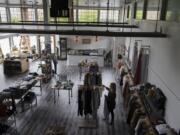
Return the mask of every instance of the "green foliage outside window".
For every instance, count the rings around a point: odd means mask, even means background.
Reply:
[[[79,10],[79,14],[78,19],[79,22],[97,22],[98,18],[98,11],[96,10]]]
[[[20,23],[21,19],[18,17],[14,16],[12,17],[11,18],[11,22],[16,23]]]
[[[141,18],[142,20],[143,15],[143,11],[141,10],[137,10],[136,13],[136,19],[140,20]]]

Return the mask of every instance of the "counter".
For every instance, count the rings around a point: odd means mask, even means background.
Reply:
[[[104,67],[104,56],[102,55],[76,55],[78,54],[73,55],[69,54],[67,57],[67,65],[73,66],[77,66],[79,62],[83,60],[92,61],[96,61],[99,66],[100,67]]]

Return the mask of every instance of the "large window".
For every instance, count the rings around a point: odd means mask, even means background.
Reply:
[[[16,23],[21,21],[21,15],[20,8],[10,8],[11,18],[11,22],[12,22]]]
[[[43,9],[37,9],[38,22],[39,21],[44,21],[44,18]]]
[[[6,9],[4,7],[0,7],[0,22],[7,22],[7,18]]]
[[[98,20],[98,10],[83,10],[79,9],[78,12],[78,21],[81,22],[97,22]]]
[[[166,16],[166,20],[172,21],[176,21],[180,22],[180,9],[179,4],[180,6],[180,0],[169,0],[168,2],[168,6]]]
[[[147,19],[152,20],[157,20],[158,19],[159,21],[160,17],[160,14],[162,2],[162,0],[148,0],[147,9]],[[159,6],[159,10],[158,8]]]

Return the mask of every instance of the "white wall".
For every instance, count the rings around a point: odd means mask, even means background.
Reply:
[[[149,64],[149,74],[148,81],[154,84],[158,87],[162,89],[167,98],[166,111],[165,118],[169,125],[174,128],[178,131],[180,128],[180,23],[170,22],[159,22],[158,27],[162,26],[164,32],[168,33],[168,38],[131,38],[131,50],[130,58],[132,59],[133,46],[135,41],[133,41],[138,39],[142,40],[142,45],[150,45],[151,49],[150,59]],[[140,24],[140,29],[136,30],[137,31],[154,31],[155,25],[155,21],[142,21]],[[129,40],[130,38],[126,38],[126,46],[130,45],[129,44]]]
[[[91,38],[92,41],[91,44],[82,44],[79,40],[77,44],[76,41],[75,43],[73,38],[68,38],[68,48],[75,49],[109,49],[111,46],[111,42],[112,38],[110,38],[106,37],[108,38],[100,37],[99,36],[98,41],[95,41],[94,38]],[[82,39],[78,39],[80,40]]]

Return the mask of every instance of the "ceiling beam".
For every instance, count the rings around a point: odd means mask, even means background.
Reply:
[[[51,24],[35,23],[25,23],[21,22],[23,23],[13,23],[15,24],[11,23],[0,23],[0,27],[1,26],[5,25],[5,27],[10,26],[10,27],[17,26],[22,26],[20,27],[29,26],[45,26],[52,27],[50,26],[65,27],[112,27],[116,28],[114,27],[119,28],[137,28],[139,27],[135,25],[121,24],[97,24],[99,23],[93,24],[83,24],[69,23],[55,24]]]
[[[15,33],[32,34],[54,34],[69,35],[73,35],[90,36],[101,36],[118,37],[146,37],[159,38],[163,38],[167,37],[167,35],[162,33],[156,32],[118,32],[102,31],[94,31],[78,30],[55,30],[39,29],[2,29],[1,27],[0,32],[1,33]]]

